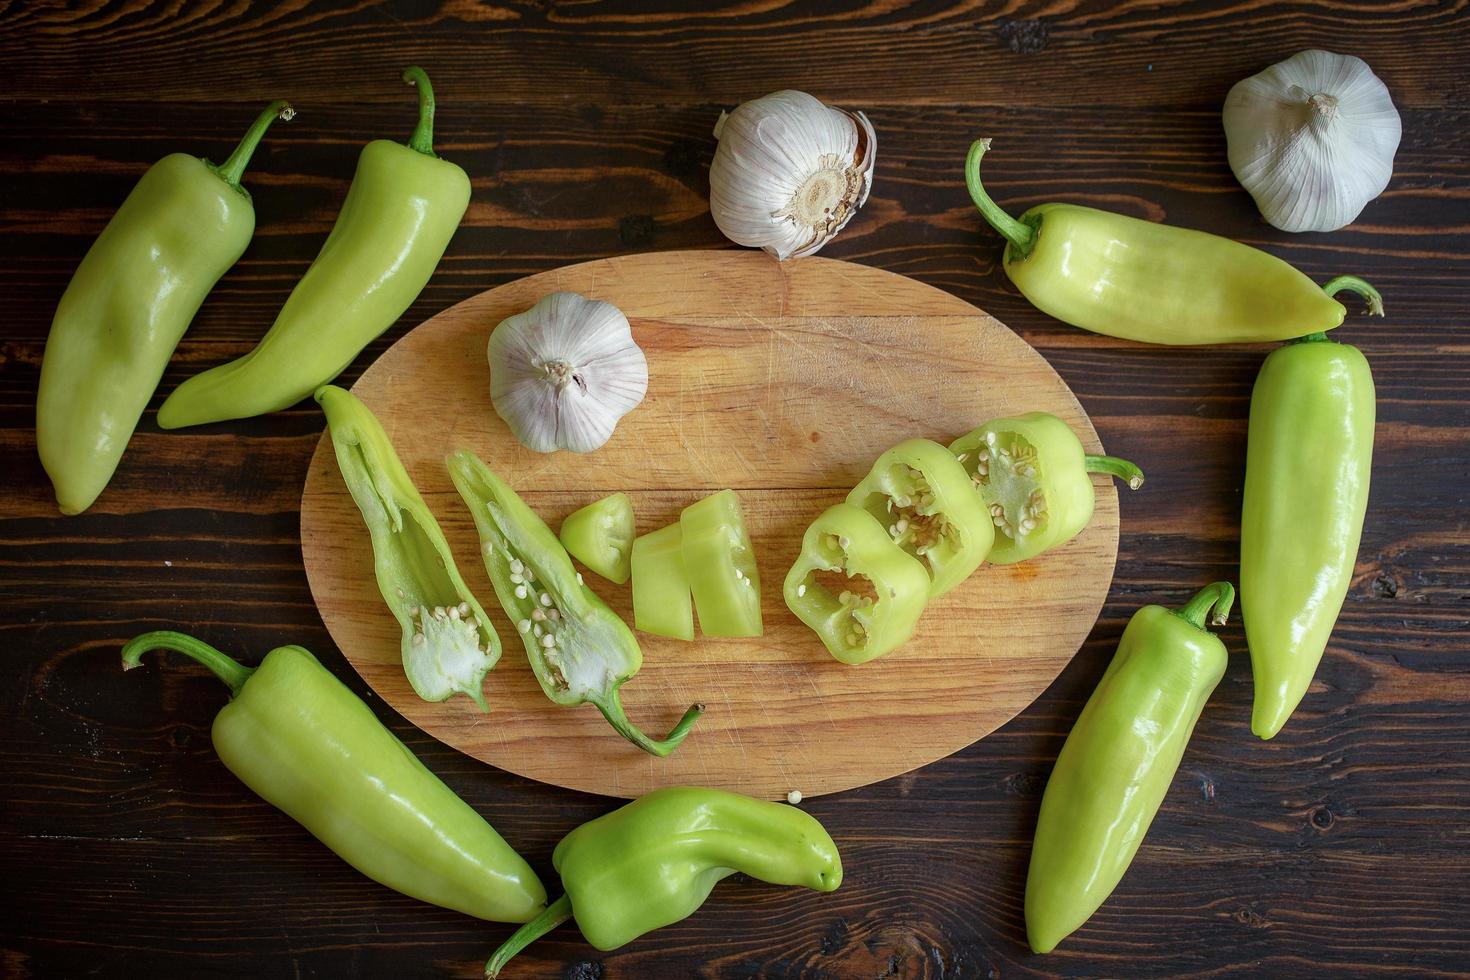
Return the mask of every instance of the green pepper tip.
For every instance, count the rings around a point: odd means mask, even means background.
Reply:
[[[272,102],[259,114],[235,149],[222,165],[215,166],[205,161],[205,165],[230,186],[241,193],[249,195],[239,184],[252,156],[271,124],[277,119],[288,121],[294,118],[295,110],[286,100],[277,100]]]
[[[1366,303],[1368,316],[1385,316],[1385,308],[1381,293],[1364,279],[1353,275],[1341,275],[1330,280],[1321,288],[1330,297],[1341,291],[1346,290],[1359,295]]]
[[[1009,242],[1008,257],[1017,261],[1025,259],[1034,248],[1038,235],[1037,227],[1011,216],[997,205],[985,190],[980,179],[980,161],[991,146],[991,138],[980,138],[973,142],[967,155],[965,166],[965,180],[968,191],[975,205],[987,222]]]
[[[1202,631],[1205,627],[1205,618],[1208,613],[1211,625],[1225,625],[1235,599],[1235,589],[1231,582],[1222,580],[1211,584],[1202,589],[1175,613]]]
[[[419,99],[419,120],[407,144],[409,148],[431,157],[436,156],[433,149],[433,124],[435,109],[435,99],[433,90],[426,72],[420,66],[410,66],[403,71],[401,77],[404,82],[417,88]]]

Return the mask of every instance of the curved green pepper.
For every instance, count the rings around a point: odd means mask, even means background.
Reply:
[[[1086,454],[1076,435],[1060,418],[1041,411],[1016,417],[993,420],[955,441],[949,447],[976,485],[998,532],[987,559],[996,564],[1020,562],[1073,539],[1088,523],[1095,507],[1095,495],[1089,473],[1106,473],[1126,480],[1130,489],[1139,489],[1145,481],[1141,470],[1129,461],[1115,457]]]
[[[1016,220],[992,202],[979,181],[980,160],[991,144],[987,139],[973,143],[966,164],[966,181],[971,197],[987,222],[1008,241],[1003,260],[1005,273],[1034,306],[1064,322],[1101,334],[1156,344],[1184,345],[1285,340],[1307,332],[1331,330],[1342,323],[1347,311],[1293,266],[1267,253],[1223,237],[1075,205],[1048,203],[1031,208]]]
[[[922,563],[899,547],[884,526],[866,511],[844,501],[823,512],[805,532],[799,556],[785,579],[783,595],[789,609],[818,636],[835,659],[848,664],[860,664],[889,653],[911,637],[929,598],[929,574]]]
[[[157,631],[133,638],[122,651],[124,669],[138,667],[143,653],[156,648],[183,653],[208,668],[231,688],[232,700],[215,716],[210,737],[223,764],[263,799],[285,812],[360,872],[402,894],[486,920],[522,923],[543,913],[547,893],[531,867],[478,814],[420,762],[351,691],[299,645],[272,649],[257,668],[247,668],[201,641],[177,632]]]
[[[1375,389],[1370,367],[1360,350],[1317,334],[1277,349],[1266,358],[1254,387],[1250,412],[1241,534],[1241,603],[1255,686],[1251,730],[1266,740],[1278,733],[1306,693],[1320,661],[1351,582],[1367,505],[1375,421]],[[1370,310],[1382,314],[1382,302],[1365,282],[1343,278],[1327,285],[1328,290],[1351,288],[1370,297]]]
[[[926,439],[911,439],[881,454],[869,473],[849,494],[847,502],[867,511],[888,529],[890,536],[907,553],[919,559],[929,573],[931,598],[948,592],[974,572],[985,559],[994,542],[994,528],[964,469],[947,448]]]
[[[258,346],[242,358],[210,369],[182,383],[160,407],[157,423],[167,429],[265,414],[295,404],[338,375],[373,340],[390,327],[416,299],[435,270],[468,205],[471,183],[461,168],[436,156],[432,148],[433,93],[423,69],[412,67],[403,72],[404,81],[419,86],[420,120],[407,146],[386,140],[371,141],[363,150],[347,197],[326,242]]]
[[[698,910],[718,882],[737,871],[767,883],[804,886],[822,892],[833,892],[842,882],[842,865],[834,841],[815,818],[795,807],[717,790],[681,787],[656,791],[571,831],[555,848],[553,862],[567,893],[505,942],[487,963],[485,974],[491,979],[528,944],[573,917],[587,941],[599,950],[613,950],[655,929],[683,920]]]
[[[1227,581],[1209,585],[1178,611],[1154,605],[1141,608],[1126,626],[1115,655],[1064,744],[1043,796],[1026,885],[1025,914],[1029,942],[1034,952],[1046,953],[1085,922],[1117,886],[1133,859],[1171,783],[1204,704],[1224,674],[1228,658],[1224,645],[1204,627],[1207,612],[1215,625],[1225,623],[1235,592]]]
[[[619,492],[602,498],[574,512],[563,521],[558,537],[570,554],[593,572],[619,585],[626,583],[631,573],[631,551],[635,534],[635,520],[631,501],[627,494]]]
[[[652,755],[667,756],[679,746],[704,710],[702,703],[691,706],[663,740],[652,739],[628,720],[617,691],[642,667],[642,651],[629,627],[584,583],[563,546],[540,517],[474,454],[462,449],[448,456],[447,464],[453,483],[471,513],[479,533],[484,564],[502,606],[520,634],[529,661],[545,695],[561,707],[592,703],[621,736]]]
[[[367,407],[347,390],[328,384],[315,393],[329,423],[331,440],[342,477],[368,528],[373,548],[375,573],[380,592],[401,628],[401,654],[407,678],[418,697],[434,703],[462,692],[483,710],[489,711],[482,689],[484,678],[501,657],[501,642],[484,610],[465,584],[441,529],[399,459],[380,423]]]
[[[694,618],[691,586],[684,562],[681,525],[676,522],[658,530],[638,537],[634,542],[631,555],[632,601],[636,629],[644,632],[688,641],[694,638]]]
[[[209,291],[245,250],[254,232],[255,218],[250,194],[240,184],[241,176],[263,135],[275,118],[290,119],[294,110],[281,100],[263,110],[231,156],[220,167],[186,154],[170,154],[149,168],[87,252],[58,304],[46,345],[37,400],[36,430],[39,458],[52,481],[62,514],[74,515],[88,509],[109,482],[170,357]]]

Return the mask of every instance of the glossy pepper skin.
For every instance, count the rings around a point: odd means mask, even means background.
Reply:
[[[1036,953],[1046,953],[1084,923],[1109,896],[1127,870],[1172,781],[1203,706],[1223,675],[1229,658],[1222,642],[1205,629],[1205,617],[1213,606],[1212,623],[1224,624],[1235,594],[1229,582],[1215,582],[1177,611],[1154,605],[1141,608],[1128,623],[1114,657],[1065,742],[1044,792],[1026,886],[1025,913],[1029,943]]]
[[[383,428],[369,408],[344,388],[324,386],[315,394],[328,420],[331,439],[341,475],[362,516],[372,542],[375,574],[381,595],[400,626],[402,659],[407,679],[417,695],[428,702],[444,701],[458,692],[471,698],[482,711],[489,711],[483,692],[484,678],[501,657],[501,643],[484,610],[465,584],[440,526],[404,468]]]
[[[650,754],[665,757],[678,747],[703,712],[701,703],[691,706],[664,739],[651,739],[627,718],[618,693],[621,686],[641,669],[642,655],[637,640],[621,618],[587,587],[556,535],[514,491],[471,452],[462,449],[448,456],[447,465],[453,482],[476,524],[486,569],[503,609],[518,631],[539,684],[548,698],[561,707],[592,703],[620,735]]]
[[[160,407],[158,425],[170,429],[279,411],[311,395],[317,387],[333,379],[373,340],[390,327],[416,299],[435,270],[466,209],[470,193],[469,179],[461,168],[436,156],[432,148],[433,93],[423,69],[409,68],[402,77],[419,89],[420,120],[407,146],[383,139],[370,142],[362,151],[352,185],[335,224],[316,259],[291,294],[269,331],[254,350],[240,359],[212,368],[184,382]]]
[[[688,578],[701,633],[714,637],[758,637],[763,633],[760,578],[753,549],[736,493],[727,488],[689,505],[681,512],[680,523],[684,566]]]
[[[782,594],[789,609],[820,638],[832,657],[846,664],[861,664],[891,652],[911,638],[929,597],[929,576],[921,562],[900,548],[880,522],[866,511],[844,501],[823,512],[805,532],[800,552],[785,580]],[[862,581],[834,595],[817,576],[824,572]]]
[[[638,537],[634,542],[631,555],[632,601],[636,628],[643,632],[689,641],[693,639],[695,632],[692,594],[689,578],[684,564],[681,526],[677,521],[658,530]]]
[[[631,500],[626,493],[619,492],[602,498],[574,512],[563,521],[558,537],[570,554],[590,570],[616,584],[626,584],[631,573],[631,551],[635,534],[635,519]]]
[[[124,669],[138,667],[143,653],[153,649],[177,650],[207,667],[231,688],[232,701],[215,716],[210,738],[225,766],[261,797],[290,816],[360,872],[404,895],[487,920],[522,923],[544,912],[546,891],[532,869],[482,818],[419,761],[354,694],[302,647],[286,646],[270,651],[257,668],[247,668],[201,641],[169,630],[138,635],[123,648]]]
[[[74,516],[90,507],[109,481],[170,357],[209,291],[245,250],[256,228],[252,200],[239,181],[258,143],[275,118],[289,119],[293,113],[285,102],[273,102],[261,113],[232,155],[220,167],[186,154],[170,154],[149,168],[88,251],[60,300],[46,345],[37,400],[37,443],[41,461],[52,481],[61,513]]]
[[[1250,411],[1241,534],[1241,603],[1255,686],[1251,730],[1266,740],[1280,731],[1305,694],[1320,661],[1351,582],[1368,500],[1375,419],[1375,390],[1370,366],[1358,348],[1317,336],[1278,348],[1266,358],[1254,387]],[[1382,305],[1370,295],[1370,308],[1381,313]]]
[[[531,942],[572,917],[593,947],[605,951],[620,947],[646,933],[687,918],[699,908],[719,881],[738,871],[764,882],[831,892],[842,883],[842,865],[835,843],[816,819],[798,808],[713,789],[679,787],[658,790],[573,830],[557,845],[552,858],[567,893],[536,920],[520,928],[487,962],[486,977],[494,978],[510,959]]]
[[[1143,486],[1143,472],[1131,462],[1116,457],[1086,454],[1078,438],[1062,419],[1041,411],[1015,417],[993,420],[955,441],[949,447],[971,478],[997,530],[987,560],[1000,565],[1022,561],[1070,541],[1088,524],[1095,508],[1095,494],[1089,473],[1104,473],[1124,479],[1132,490]]]
[[[1034,306],[1062,321],[1096,333],[1154,344],[1185,345],[1277,341],[1334,328],[1342,324],[1347,310],[1291,265],[1262,251],[1222,237],[1075,205],[1048,203],[1031,208],[1015,220],[994,204],[979,182],[980,161],[991,141],[973,143],[966,164],[966,181],[972,199],[985,218],[1008,242],[1003,259],[1005,272]]]
[[[867,511],[884,526],[897,545],[924,564],[931,581],[929,595],[936,598],[957,586],[978,568],[993,547],[995,532],[992,522],[974,489],[967,473],[947,448],[924,438],[905,441],[882,454],[864,479],[851,492],[846,501]]]

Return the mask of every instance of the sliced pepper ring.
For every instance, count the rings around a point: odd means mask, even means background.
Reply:
[[[850,493],[846,501],[866,511],[884,526],[893,542],[924,565],[930,579],[929,596],[939,596],[957,586],[983,563],[995,538],[993,525],[954,454],[938,443],[925,439],[912,439],[891,448],[878,458],[868,476]]]
[[[1062,419],[1048,413],[1034,412],[1019,416],[993,420],[955,441],[950,448],[978,491],[997,532],[988,558],[992,563],[1007,564],[1022,561],[1071,540],[1089,523],[1095,506],[1095,495],[1089,473],[1106,473],[1126,480],[1132,490],[1143,486],[1143,472],[1132,463],[1116,457],[1086,454],[1078,437]]]
[[[923,564],[900,548],[880,522],[865,510],[843,502],[822,513],[806,531],[799,556],[784,581],[783,596],[790,611],[817,634],[833,657],[844,663],[859,664],[880,657],[909,640],[928,600],[930,577]],[[867,585],[842,590],[836,595],[821,581],[823,572],[864,580]]]

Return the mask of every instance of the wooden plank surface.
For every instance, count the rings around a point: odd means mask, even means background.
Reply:
[[[147,164],[173,149],[221,156],[265,98],[289,95],[302,115],[273,132],[249,177],[260,229],[247,255],[211,295],[165,377],[158,401],[184,377],[250,348],[321,244],[367,138],[407,135],[412,113],[395,70],[421,59],[437,83],[441,147],[473,175],[475,200],[435,279],[412,309],[346,373],[349,383],[410,326],[486,288],[570,262],[652,250],[724,247],[704,205],[718,110],[775,87],[796,86],[868,111],[880,135],[873,198],[824,254],[906,274],[989,311],[1039,349],[1078,395],[1107,447],[1148,469],[1148,490],[1122,498],[1119,567],[1102,615],[1079,654],[1037,703],[980,743],[919,771],[809,804],[842,846],[848,876],[837,894],[819,896],[729,879],[699,915],[614,953],[596,954],[567,927],[523,954],[524,975],[579,977],[1425,976],[1464,973],[1470,954],[1463,914],[1470,815],[1470,561],[1466,299],[1470,286],[1470,20],[1464,3],[1280,3],[1252,0],[1145,3],[562,4],[157,5],[122,0],[80,7],[17,3],[0,6],[0,62],[7,70],[0,140],[0,277],[7,327],[0,343],[0,594],[6,655],[0,659],[0,882],[0,974],[10,976],[471,976],[505,930],[418,905],[364,880],[241,786],[217,761],[206,737],[223,689],[175,663],[121,676],[115,650],[137,630],[182,624],[242,655],[300,641],[365,694],[316,615],[300,559],[297,505],[322,422],[314,406],[179,434],[157,431],[151,409],[111,489],[87,516],[59,519],[33,449],[33,396],[51,310],[87,246]],[[969,206],[958,174],[966,145],[977,134],[995,137],[986,183],[1013,210],[1058,198],[1210,230],[1268,248],[1318,279],[1353,270],[1385,290],[1390,317],[1342,329],[1372,361],[1380,399],[1373,491],[1354,585],[1311,695],[1283,734],[1268,744],[1249,737],[1250,677],[1239,627],[1222,632],[1236,659],[1201,722],[1172,791],[1126,879],[1092,924],[1044,959],[1025,952],[1020,909],[1031,830],[1050,764],[1132,611],[1234,573],[1247,402],[1264,349],[1160,350],[1083,334],[1035,312],[1000,273],[998,242]],[[1358,54],[1390,85],[1405,125],[1390,189],[1343,232],[1290,237],[1263,224],[1227,168],[1217,109],[1231,83],[1311,45]],[[553,881],[549,855],[560,835],[613,803],[495,772],[424,735],[369,694],[382,718]]]
[[[505,657],[487,680],[488,719],[466,697],[435,704],[418,699],[403,674],[399,630],[374,581],[372,550],[325,435],[314,455],[302,498],[302,551],[313,597],[334,641],[373,689],[412,723],[479,760],[554,785],[628,799],[665,786],[702,785],[780,800],[794,789],[811,798],[896,776],[960,750],[1008,721],[1050,685],[1091,629],[1109,589],[1117,546],[1117,493],[1110,479],[1096,478],[1099,502],[1092,523],[1075,540],[1034,562],[987,567],[929,605],[911,642],[884,658],[856,667],[839,664],[781,602],[781,587],[808,524],[861,480],[880,452],[908,438],[954,439],[988,419],[1046,410],[1067,420],[1095,452],[1102,451],[1077,401],[1044,359],[1000,323],[946,292],[882,270],[818,257],[783,264],[757,251],[706,250],[650,253],[588,262],[518,280],[468,299],[422,324],[374,363],[352,389],[378,416],[505,643]],[[545,698],[483,572],[475,526],[448,478],[444,456],[467,447],[507,480],[554,529],[569,512],[614,491],[630,494],[642,534],[677,521],[681,508],[723,487],[737,490],[762,579],[764,634],[758,638],[682,641],[640,634],[645,667],[621,692],[630,716],[648,732],[665,732],[693,701],[708,706],[693,734],[669,757],[655,760],[615,735],[595,709],[557,710]],[[520,446],[490,404],[485,342],[495,324],[559,290],[611,302],[626,314],[650,365],[648,395],[598,452],[538,454]],[[631,624],[631,593],[588,574],[593,588]],[[895,729],[913,729],[917,738],[894,739]]]

